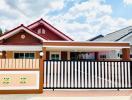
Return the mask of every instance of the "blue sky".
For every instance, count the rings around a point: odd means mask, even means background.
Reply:
[[[132,25],[132,0],[0,0],[0,26],[3,30],[7,29],[9,30],[16,27],[21,24],[28,25],[35,21],[40,19],[41,18],[42,18],[69,36],[70,36],[75,40],[84,41],[90,38],[100,34],[104,34],[104,35],[119,29]]]
[[[121,17],[128,19],[131,19],[132,17],[131,12],[132,14],[132,1],[130,0],[126,0],[126,4],[125,1],[125,0],[124,1],[123,3],[123,0],[106,0],[106,4],[110,4],[112,7],[113,11],[112,16],[114,17],[118,17],[116,18]],[[127,4],[127,1],[130,1],[130,3],[128,2],[130,4]]]

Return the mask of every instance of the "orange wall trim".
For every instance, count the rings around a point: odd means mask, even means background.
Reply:
[[[44,42],[43,45],[46,46],[117,46],[115,47],[122,46],[130,46],[129,43],[102,43],[96,42],[98,43],[92,42],[88,43],[84,42],[85,43],[81,42]]]
[[[36,89],[32,89],[30,90],[0,90],[0,94],[38,94],[42,93],[42,90],[38,89],[40,90]]]

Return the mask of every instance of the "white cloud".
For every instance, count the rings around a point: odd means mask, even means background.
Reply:
[[[38,1],[34,0],[0,0],[0,15],[2,11],[2,15],[0,17],[0,23],[1,23],[0,27],[4,28],[5,30],[5,28],[10,29],[23,23],[23,24],[27,24],[26,25],[36,20],[37,18],[37,20],[47,13],[53,10],[55,10],[62,9],[64,5],[64,0],[56,0],[52,1],[48,0],[36,0]],[[14,19],[10,18],[12,17],[16,18]],[[21,5],[18,5],[19,4]]]
[[[0,9],[1,10],[7,10],[5,9],[9,8],[6,4],[4,0],[0,0],[0,6],[1,4]]]
[[[62,9],[64,6],[64,0],[55,0],[51,2],[49,3],[51,4],[49,4],[52,9]]]
[[[34,16],[38,17],[42,14],[45,15],[49,12],[51,11],[58,10],[62,9],[64,5],[64,0],[51,0],[53,1],[47,0],[19,0],[19,3],[22,5],[19,5],[19,8],[23,11],[29,16],[32,17],[30,16]]]
[[[22,5],[16,6],[16,9],[14,8],[11,9],[11,6],[8,5],[5,1],[6,0],[0,0],[0,4],[2,4],[2,6],[0,6],[0,10],[10,13],[18,18],[14,19],[11,19],[9,15],[9,17],[5,16],[1,17],[0,15],[0,21],[1,25],[0,27],[10,29],[21,24],[22,23],[27,25],[32,22],[37,20],[42,17],[43,18],[48,22],[53,25],[61,31],[70,36],[75,40],[82,40],[84,41],[99,34],[106,34],[114,31],[121,28],[126,27],[129,25],[132,25],[132,19],[128,20],[124,18],[114,18],[111,16],[112,10],[112,9],[111,5],[105,4],[105,0],[88,0],[82,3],[76,2],[75,3],[72,7],[68,8],[66,12],[65,13],[61,13],[61,12],[55,15],[48,15],[49,12],[56,10],[60,10],[64,8],[65,1],[71,1],[69,0],[56,0],[52,1],[48,0],[39,0],[34,3],[34,0],[17,0],[17,4],[18,2]],[[83,22],[80,22],[80,19],[77,19],[83,16],[85,18]],[[71,0],[73,1],[75,0]]]
[[[127,5],[132,4],[132,0],[123,0],[123,2]]]
[[[77,4],[71,8],[67,14],[65,14],[65,17],[68,17],[70,19],[74,19],[74,18],[79,16],[82,15],[87,17],[92,18],[94,17],[95,19],[95,16],[99,15],[110,14],[112,11],[111,6],[109,5],[100,4],[99,0],[97,3],[97,0],[92,0],[94,1],[90,0],[92,1],[87,1],[80,4]]]
[[[128,20],[124,18],[118,17],[120,18],[113,18],[111,17],[112,9],[110,5],[103,3],[102,4],[102,0],[90,0],[92,1],[87,1],[80,4],[77,4],[71,8],[69,10],[67,13],[58,15],[51,18],[49,16],[48,20],[52,23],[58,28],[73,38],[73,39],[78,40],[84,40],[84,41],[99,34],[106,34],[117,30],[121,28],[127,27],[128,25],[132,25],[132,20]],[[75,19],[79,17],[82,16],[86,17],[86,21],[83,23],[78,22],[78,21]],[[73,20],[70,22],[68,21]]]
[[[102,3],[102,0],[90,0],[92,1],[87,1],[80,4],[77,4],[71,8],[69,10],[67,13],[58,15],[51,18],[49,16],[48,20],[52,23],[58,28],[73,38],[73,39],[78,40],[86,40],[90,38],[99,34],[106,34],[120,28],[127,26],[127,23],[128,21],[122,18],[117,18],[115,19],[110,16],[112,12],[112,9],[110,5],[105,5],[107,4]],[[83,23],[81,23],[76,21],[76,18],[81,17],[79,16],[83,16],[86,17],[86,21]],[[68,22],[71,20],[73,20],[72,22]]]

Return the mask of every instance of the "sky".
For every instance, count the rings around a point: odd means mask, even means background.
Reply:
[[[115,31],[132,25],[132,0],[0,0],[0,26],[3,30],[3,31],[12,29],[20,25],[20,24],[24,24],[26,26],[42,18],[49,23],[73,39],[79,41],[85,41],[95,36],[102,34],[104,35]]]

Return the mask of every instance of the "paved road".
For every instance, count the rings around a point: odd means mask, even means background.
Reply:
[[[0,100],[130,100],[130,96],[112,96],[114,97],[109,96],[103,97],[48,97],[36,95],[4,95],[6,96],[1,95],[0,98]]]

